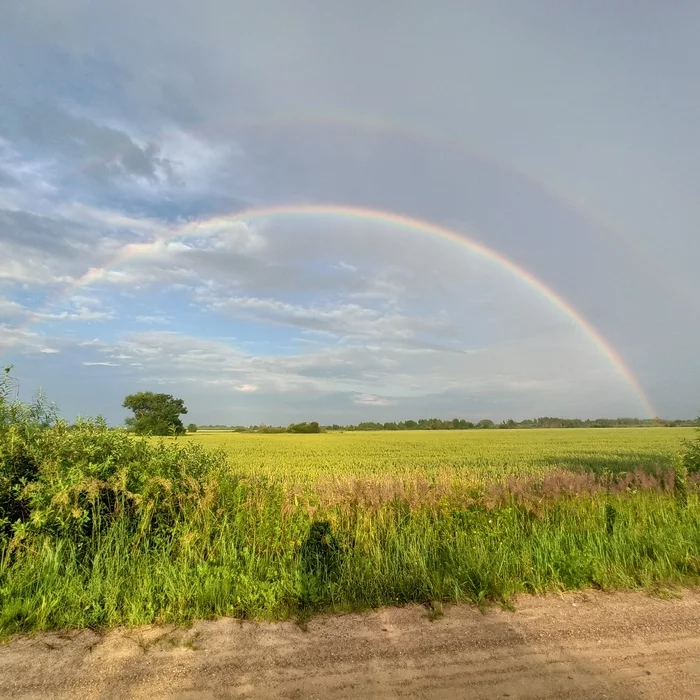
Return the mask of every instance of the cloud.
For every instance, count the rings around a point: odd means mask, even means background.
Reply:
[[[257,391],[257,387],[255,385],[249,384],[243,384],[235,388],[238,391],[243,392],[245,393]]]
[[[180,391],[208,391],[214,406],[229,391],[263,398],[293,396],[305,401],[330,397],[351,405],[404,412],[421,397],[431,404],[438,404],[448,397],[453,406],[451,413],[460,416],[459,403],[470,404],[497,396],[519,408],[512,415],[529,415],[528,408],[555,404],[568,405],[585,402],[612,384],[623,401],[626,388],[614,374],[601,368],[575,337],[560,337],[558,347],[566,350],[558,362],[544,352],[540,342],[532,340],[513,345],[507,343],[491,347],[482,352],[466,356],[432,350],[400,348],[380,343],[324,346],[291,355],[262,355],[250,353],[233,344],[163,331],[133,333],[116,344],[106,344],[98,350],[111,358],[127,356],[139,367],[143,383],[180,387]],[[282,416],[272,408],[271,416]],[[284,418],[293,418],[289,411]],[[572,365],[578,369],[571,374]]]
[[[27,313],[27,309],[23,305],[11,300],[0,297],[0,318],[7,318],[16,317]]]
[[[172,168],[168,160],[159,156],[159,148],[153,143],[138,144],[133,138],[123,131],[95,121],[85,116],[74,114],[54,103],[44,101],[25,105],[16,105],[12,111],[5,111],[0,120],[0,131],[18,147],[31,149],[41,153],[44,158],[51,158],[76,165],[83,176],[103,183],[122,178],[143,178],[150,181],[166,180],[172,177]]]
[[[97,366],[102,367],[117,367],[121,366],[117,363],[105,362],[83,362],[83,366],[89,367],[93,367]]]
[[[26,212],[0,209],[0,283],[31,286],[42,288],[53,285],[66,285],[83,276],[90,267],[99,267],[101,262],[114,256],[115,240],[109,232],[96,230],[77,220],[73,221]]]
[[[34,321],[55,321],[72,322],[76,321],[83,322],[102,321],[102,322],[114,319],[116,314],[114,310],[104,309],[102,300],[96,297],[82,295],[78,294],[73,296],[63,304],[64,309],[60,311],[41,311],[34,314]]]
[[[382,310],[361,306],[355,303],[342,303],[334,306],[314,304],[307,306],[286,302],[278,299],[265,299],[253,297],[229,297],[224,294],[218,296],[210,290],[200,290],[195,297],[196,301],[210,311],[295,327],[306,331],[329,334],[349,338],[376,338],[405,340],[414,336],[418,330],[440,331],[446,325],[435,319],[384,312]]]
[[[55,321],[106,321],[114,318],[114,312],[104,311],[97,311],[88,309],[83,307],[72,311],[65,311],[58,313],[50,313],[42,312],[35,315],[36,319]]]
[[[395,405],[396,402],[391,400],[390,398],[373,395],[359,395],[354,399],[354,403],[358,405],[369,406],[388,406]]]
[[[135,317],[136,322],[144,324],[166,325],[171,322],[170,318],[163,316],[143,315],[139,315]]]
[[[46,354],[55,354],[59,351],[53,346],[63,344],[61,339],[54,336],[47,336],[36,331],[23,327],[18,327],[0,323],[0,350],[5,358],[12,353],[18,353],[19,355],[39,353]]]

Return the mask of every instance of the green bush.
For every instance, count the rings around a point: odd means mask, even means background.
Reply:
[[[287,432],[292,433],[301,433],[303,434],[320,433],[321,431],[320,427],[318,422],[314,421],[309,423],[305,422],[296,424],[292,424],[287,428]]]
[[[700,474],[700,429],[699,427],[697,438],[692,441],[686,441],[684,444],[684,449],[681,458],[683,464],[689,475],[693,475]]]
[[[61,420],[35,437],[31,452],[37,471],[35,479],[23,488],[23,502],[32,515],[16,531],[22,535],[48,534],[85,548],[98,532],[105,532],[118,518],[135,532],[166,535],[180,518],[196,518],[204,502],[217,494],[224,477],[224,455],[190,444],[180,447],[174,444],[137,438],[122,429],[110,429],[103,420],[82,421],[71,427]]]
[[[29,515],[29,509],[25,497],[25,488],[38,478],[39,469],[34,447],[38,436],[56,421],[56,411],[54,406],[49,404],[42,393],[38,393],[32,403],[23,403],[16,398],[18,384],[11,374],[11,368],[6,366],[0,385],[0,540],[5,539],[11,534],[14,524],[25,521]]]

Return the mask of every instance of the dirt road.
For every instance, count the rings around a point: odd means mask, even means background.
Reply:
[[[516,613],[491,608],[484,614],[469,606],[448,606],[443,617],[432,621],[427,610],[419,606],[313,619],[305,632],[295,623],[266,624],[241,623],[232,619],[198,623],[188,630],[166,627],[115,631],[102,635],[87,631],[19,638],[0,646],[0,697],[24,700],[44,698],[162,698],[188,700],[223,698],[333,698],[438,698],[587,699],[700,698],[700,592],[685,591],[681,600],[661,600],[639,593],[618,594],[586,593],[544,598],[523,597],[516,601]]]

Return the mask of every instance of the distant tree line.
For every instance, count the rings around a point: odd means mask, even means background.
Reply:
[[[667,420],[659,418],[645,419],[623,417],[621,418],[577,419],[550,417],[541,417],[519,421],[508,419],[496,424],[493,420],[485,419],[475,422],[457,418],[446,420],[435,418],[426,418],[396,422],[362,422],[356,425],[344,425],[336,424],[321,426],[316,422],[292,424],[287,427],[280,426],[254,425],[249,426],[203,425],[198,426],[200,430],[223,430],[237,432],[282,433],[311,433],[341,431],[424,430],[519,429],[544,428],[600,428],[623,427],[690,427],[698,425],[698,420]]]

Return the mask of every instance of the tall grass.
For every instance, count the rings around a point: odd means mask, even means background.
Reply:
[[[434,601],[507,601],[513,594],[588,587],[633,588],[700,581],[700,499],[693,469],[668,464],[624,473],[576,468],[536,469],[494,480],[438,471],[339,477],[305,482],[235,470],[228,455],[198,445],[148,441],[88,420],[73,428],[51,418],[5,413],[0,423],[0,453],[3,474],[15,473],[17,460],[29,467],[8,491],[16,507],[0,538],[0,634],[42,629],[185,621],[224,615],[277,619],[324,609],[347,610],[387,604]]]

